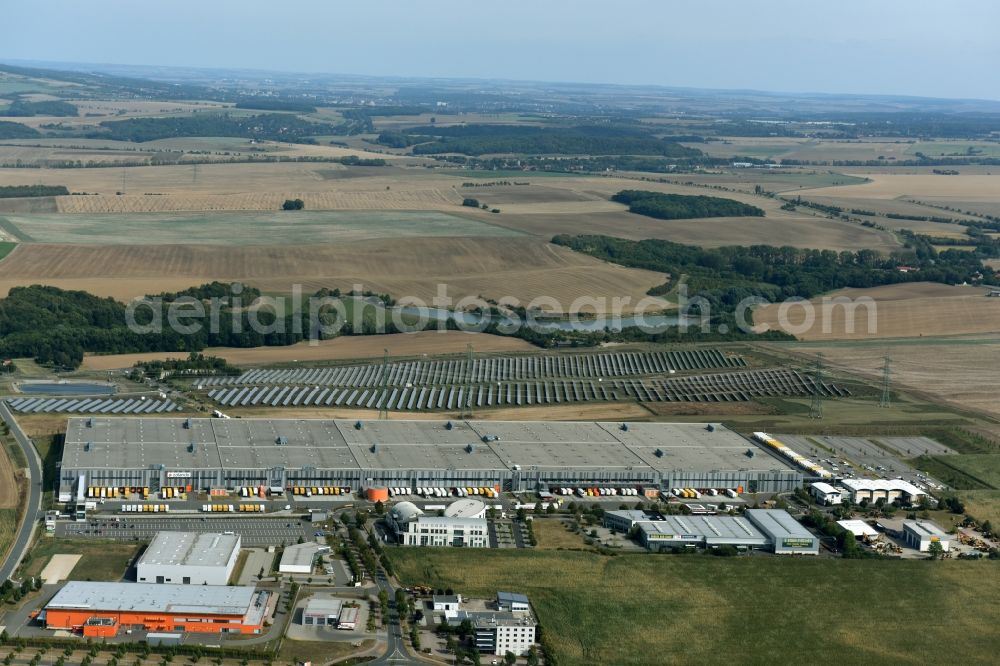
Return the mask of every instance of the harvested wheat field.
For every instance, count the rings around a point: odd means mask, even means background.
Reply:
[[[664,274],[614,265],[532,238],[411,238],[398,240],[388,239],[331,245],[246,246],[228,247],[179,245],[161,246],[107,246],[28,244],[19,246],[0,265],[0,293],[6,294],[14,285],[47,284],[123,299],[211,281],[243,281],[270,293],[289,293],[297,283],[307,295],[323,287],[350,290],[356,286],[399,297],[414,297],[430,304],[443,284],[453,301],[480,296],[495,299],[512,297],[525,304],[540,296],[552,297],[568,310],[575,299],[599,296],[630,298],[629,310],[646,297],[646,291],[665,282]],[[612,303],[591,305],[590,311],[606,312]]]
[[[996,379],[1000,372],[1000,334],[975,338],[929,339],[877,343],[873,342],[831,343],[775,343],[770,346],[813,356],[821,352],[827,365],[878,380],[881,376],[885,354],[891,355],[892,379],[895,385],[926,394],[943,403],[979,411],[1000,417],[1000,402],[997,398]]]
[[[1000,196],[1000,175],[974,174],[966,174],[955,176],[943,176],[931,174],[904,174],[900,175],[878,174],[866,174],[871,181],[866,183],[800,191],[803,198],[812,195],[852,198],[891,199],[906,197],[921,200],[928,199],[966,201],[970,202],[996,201]]]
[[[19,487],[17,481],[17,476],[7,448],[0,445],[0,509],[7,509],[19,506]]]
[[[754,325],[786,330],[804,340],[823,340],[881,338],[901,338],[925,336],[948,336],[1000,332],[1000,298],[987,297],[988,290],[975,287],[958,287],[936,283],[919,282],[864,289],[843,289],[810,301],[815,311],[815,322],[804,330],[806,315],[803,307],[795,306],[787,308],[787,322],[792,327],[782,327],[780,320],[781,304],[771,304],[754,310]],[[870,309],[862,304],[852,310],[838,306],[823,306],[824,300],[839,297],[854,299],[872,299],[875,308]],[[853,318],[854,330],[849,329]]]
[[[518,352],[536,350],[532,344],[518,338],[454,331],[426,331],[392,335],[368,336],[346,336],[311,344],[307,342],[283,347],[231,348],[210,348],[203,350],[204,354],[223,358],[231,364],[243,366],[268,365],[295,362],[307,362],[375,358],[381,358],[386,348],[392,357],[406,357],[455,353],[465,353],[468,344],[472,344],[476,353]],[[148,353],[105,355],[89,355],[84,357],[82,369],[99,371],[128,368],[139,362],[185,357],[184,352],[152,352]]]
[[[394,212],[370,210],[336,211],[275,211],[222,212],[135,213],[124,215],[101,213],[69,215],[0,213],[0,230],[22,242],[107,245],[130,244],[152,245],[156,244],[273,245],[332,243],[410,237],[492,237],[518,236],[522,233],[490,223],[490,219],[450,214],[431,210]]]
[[[585,234],[606,235],[633,240],[658,239],[704,247],[763,244],[836,250],[856,250],[868,248],[888,252],[898,249],[900,245],[891,232],[881,231],[842,221],[810,216],[790,217],[771,217],[709,218],[682,220],[657,220],[621,211],[573,215],[555,214],[501,215],[495,223],[523,232],[550,238],[557,234]]]

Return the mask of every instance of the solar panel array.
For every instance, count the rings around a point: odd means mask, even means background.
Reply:
[[[473,359],[470,373],[468,360],[445,360],[394,362],[388,364],[389,386],[479,383],[552,379],[576,379],[622,377],[661,374],[668,372],[743,367],[747,364],[741,356],[728,356],[717,350],[694,350],[661,352],[632,352],[481,358]],[[380,386],[383,370],[382,363],[326,368],[268,369],[251,370],[238,376],[200,378],[193,383],[198,386],[252,385],[257,384],[307,384],[315,386],[368,387]]]
[[[384,401],[388,410],[430,410],[455,409],[467,404],[475,407],[513,406],[600,401],[636,400],[654,402],[734,402],[747,401],[757,397],[811,395],[817,388],[812,378],[791,370],[754,370],[661,380],[637,379],[531,381],[527,382],[494,382],[476,385],[460,384],[417,387],[390,387],[384,395],[379,387],[342,387],[271,385],[215,388],[210,391],[209,397],[224,406],[288,406],[381,408]],[[849,391],[830,383],[822,383],[819,392],[828,397],[850,396]]]
[[[171,400],[156,400],[136,398],[109,398],[105,397],[95,398],[14,398],[7,401],[12,410],[24,413],[85,413],[118,414],[145,414],[177,411],[180,407]]]

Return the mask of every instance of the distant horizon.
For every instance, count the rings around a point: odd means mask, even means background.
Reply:
[[[879,0],[843,0],[835,5],[797,0],[705,0],[699,3],[626,0],[610,3],[593,0],[510,0],[498,6],[450,0],[414,3],[409,0],[371,0],[365,4],[302,0],[280,6],[260,0],[6,0],[3,57],[16,60],[79,63],[130,62],[145,67],[201,67],[298,72],[357,72],[358,76],[627,84],[715,90],[810,91],[820,94],[882,95],[943,99],[1000,101],[1000,82],[994,72],[1000,51],[993,29],[1000,21],[1000,3],[983,0]]]
[[[469,81],[489,83],[515,83],[661,89],[667,91],[688,90],[733,93],[757,93],[771,95],[842,98],[858,98],[881,99],[993,102],[1000,104],[1000,98],[980,97],[949,97],[904,93],[871,93],[847,91],[795,90],[748,87],[741,88],[680,85],[657,83],[562,80],[498,77],[410,75],[394,74],[367,74],[343,71],[302,70],[214,65],[181,65],[157,63],[138,63],[50,60],[30,58],[8,58],[0,55],[0,64],[30,68],[59,70],[60,66],[68,66],[103,73],[101,68],[113,68],[147,70],[152,69],[238,72],[266,74],[299,75],[321,77],[346,77],[377,80],[432,81]],[[135,73],[134,78],[153,78],[148,73],[144,76]]]

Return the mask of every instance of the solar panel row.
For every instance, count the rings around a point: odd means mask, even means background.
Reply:
[[[393,362],[388,365],[388,382],[389,386],[480,383],[502,381],[522,381],[538,379],[620,377],[662,374],[677,371],[745,367],[743,357],[725,355],[719,349],[663,352],[632,352],[511,357],[494,357],[473,359],[471,369],[467,360]],[[195,380],[195,385],[208,386],[271,384],[298,384],[319,386],[366,387],[381,386],[383,367],[378,363],[330,368],[255,369],[234,377],[208,377]]]
[[[13,410],[23,413],[91,413],[114,414],[143,414],[168,412],[180,409],[178,405],[170,400],[153,400],[141,398],[77,398],[73,399],[61,398],[13,398],[6,401]]]
[[[653,402],[734,402],[751,400],[756,397],[810,395],[817,389],[813,379],[792,370],[755,370],[662,380],[622,379],[604,381],[576,380],[532,382],[496,382],[478,386],[392,387],[384,394],[380,389],[328,388],[317,386],[262,386],[212,389],[208,396],[223,406],[349,406],[375,408],[385,403],[390,410],[418,410],[455,409],[467,405],[478,407],[553,404],[576,402],[633,400]],[[842,397],[850,395],[850,391],[829,383],[822,383],[818,390],[827,397]]]

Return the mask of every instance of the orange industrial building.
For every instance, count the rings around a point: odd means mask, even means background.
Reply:
[[[161,584],[84,582],[72,581],[64,586],[45,607],[38,618],[47,628],[77,631],[88,637],[101,638],[114,637],[121,628],[160,632],[226,633],[259,634],[269,613],[269,593],[250,586],[165,585]]]

